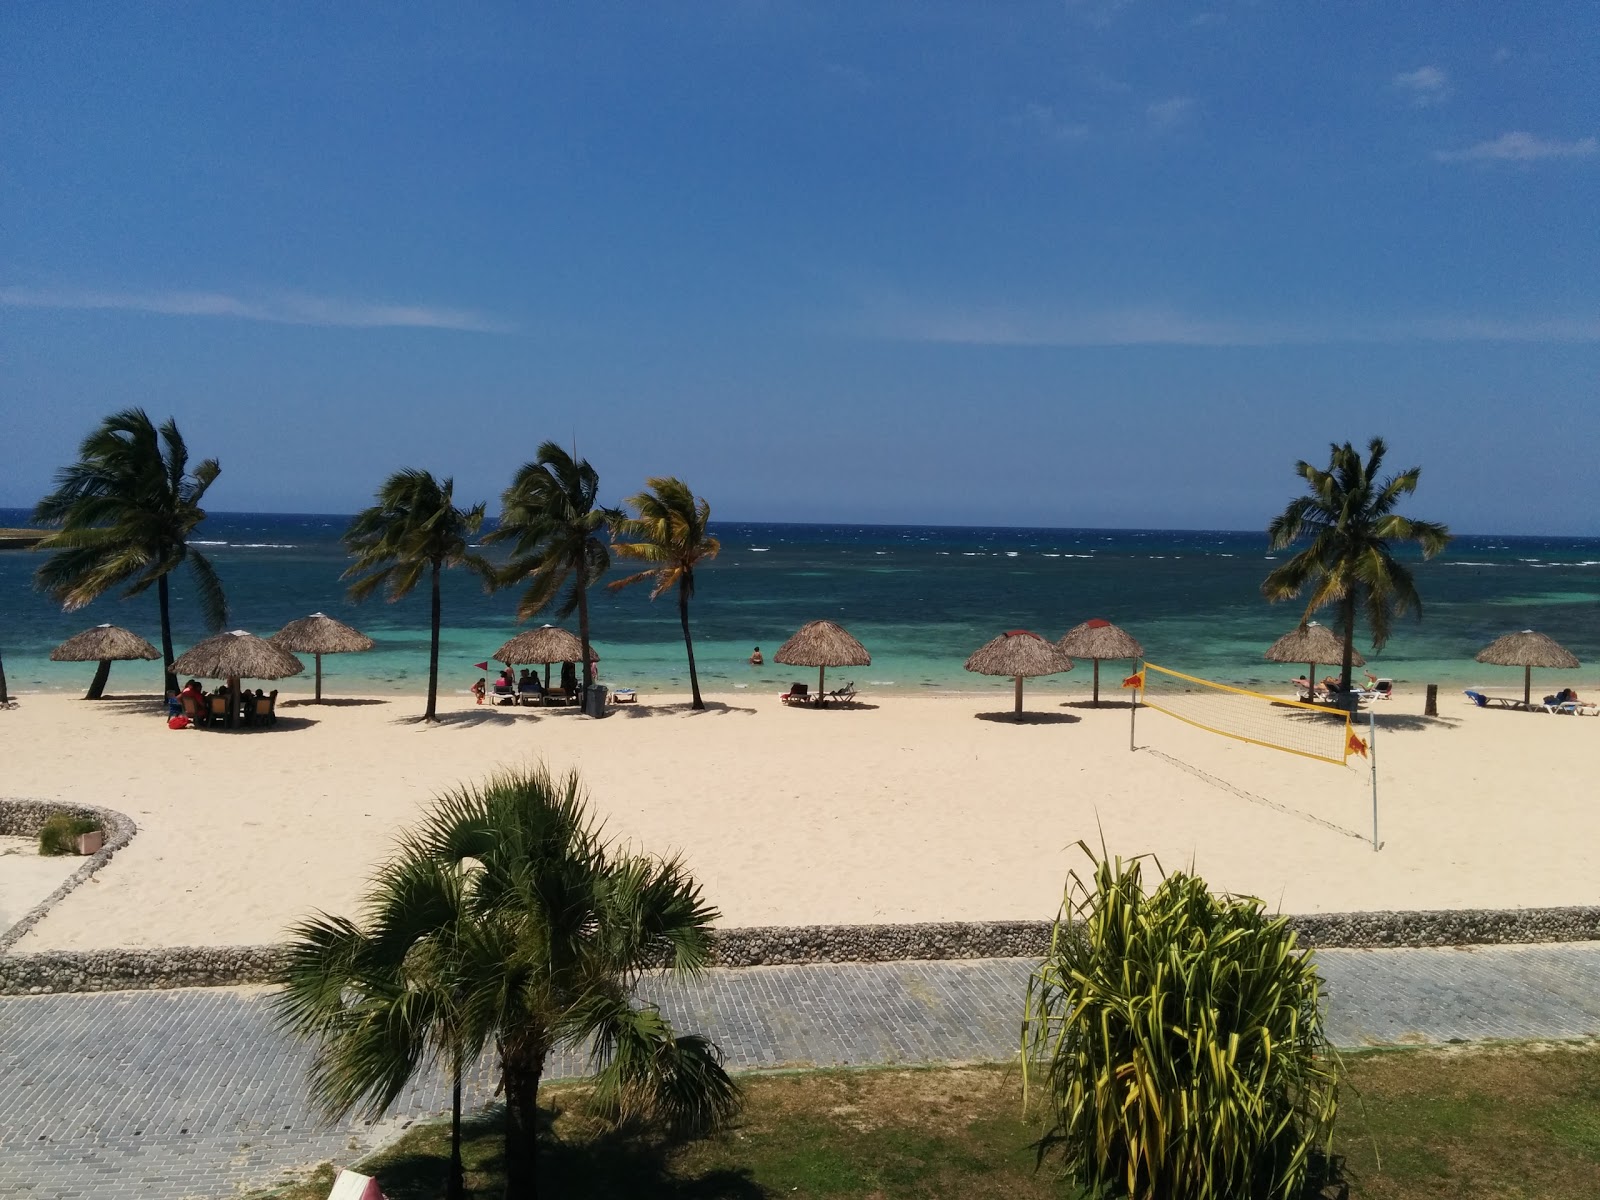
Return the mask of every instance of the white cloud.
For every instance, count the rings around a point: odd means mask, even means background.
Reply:
[[[1600,343],[1600,316],[1507,318],[1455,315],[1379,320],[1322,321],[1264,320],[1188,313],[1163,305],[1031,311],[1004,307],[943,307],[918,305],[902,298],[881,296],[853,326],[857,334],[888,340],[976,346],[1089,347],[1160,345],[1203,347],[1254,347],[1332,344],[1396,344],[1426,342]]]
[[[1014,118],[1015,123],[1035,132],[1050,141],[1061,142],[1077,141],[1087,137],[1090,131],[1086,124],[1068,119],[1058,112],[1053,106],[1037,103],[1029,103]]]
[[[102,310],[183,316],[229,317],[274,323],[347,328],[425,328],[478,332],[506,332],[507,325],[467,310],[326,298],[294,293],[277,293],[247,299],[222,293],[190,291],[127,292],[86,289],[0,286],[0,306],[20,308]]]
[[[1193,98],[1181,97],[1175,97],[1149,104],[1146,109],[1146,114],[1151,124],[1158,128],[1170,128],[1186,120],[1193,112],[1195,105]]]
[[[1398,73],[1393,77],[1392,85],[1408,97],[1413,104],[1419,107],[1426,107],[1440,104],[1449,99],[1451,92],[1449,78],[1445,71],[1435,66],[1425,65],[1412,71]]]
[[[1541,138],[1526,132],[1514,131],[1460,150],[1436,151],[1433,158],[1441,162],[1528,162],[1557,158],[1575,158],[1592,156],[1600,152],[1600,141],[1592,136],[1566,142]]]

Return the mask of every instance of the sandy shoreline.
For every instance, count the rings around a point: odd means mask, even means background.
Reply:
[[[1046,918],[1054,914],[1066,870],[1083,864],[1075,840],[1104,841],[1114,853],[1155,852],[1169,869],[1191,862],[1216,886],[1257,894],[1290,912],[1592,904],[1600,893],[1600,818],[1590,800],[1599,720],[1479,710],[1445,692],[1439,719],[1422,719],[1420,696],[1401,696],[1378,710],[1383,852],[1368,846],[1371,798],[1364,761],[1344,769],[1217,737],[1152,712],[1139,714],[1139,753],[1128,752],[1128,711],[1038,695],[1039,724],[993,719],[1010,697],[875,696],[855,711],[789,711],[768,693],[717,695],[707,714],[653,699],[597,723],[570,712],[479,708],[442,697],[443,726],[418,726],[419,701],[392,697],[286,706],[276,729],[235,733],[166,730],[149,699],[90,703],[58,695],[34,695],[0,716],[6,795],[97,803],[130,814],[141,828],[134,842],[20,942],[16,949],[270,942],[310,908],[349,911],[395,834],[438,791],[501,766],[543,759],[556,769],[579,767],[611,834],[654,851],[683,850],[728,926]]]

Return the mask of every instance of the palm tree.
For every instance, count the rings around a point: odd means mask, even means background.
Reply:
[[[220,631],[227,619],[227,604],[222,585],[209,561],[188,540],[206,515],[199,502],[220,473],[218,460],[206,459],[189,472],[187,446],[171,417],[158,430],[143,409],[129,409],[110,415],[81,443],[78,461],[58,471],[55,490],[37,503],[34,521],[62,527],[40,543],[37,549],[56,552],[35,572],[36,585],[74,612],[110,590],[127,584],[124,596],[136,596],[157,585],[166,693],[176,692],[168,575],[187,562],[195,580],[202,618],[210,631]]]
[[[1270,549],[1275,552],[1307,540],[1305,548],[1273,570],[1262,584],[1262,592],[1271,603],[1300,596],[1308,587],[1311,593],[1302,622],[1324,605],[1338,604],[1338,623],[1344,639],[1342,690],[1350,693],[1357,606],[1365,613],[1374,649],[1381,649],[1389,638],[1393,617],[1411,609],[1421,616],[1421,603],[1411,571],[1394,558],[1391,547],[1396,543],[1417,543],[1426,559],[1442,551],[1452,537],[1445,525],[1408,519],[1393,511],[1400,499],[1415,492],[1421,472],[1418,466],[1377,481],[1386,448],[1381,438],[1372,438],[1365,463],[1351,443],[1331,445],[1330,465],[1325,471],[1300,460],[1294,469],[1308,484],[1309,494],[1295,499],[1268,526]]]
[[[365,574],[348,589],[352,599],[360,603],[382,587],[392,603],[410,594],[427,570],[431,586],[431,637],[426,721],[435,721],[441,617],[440,577],[444,569],[464,565],[493,586],[495,570],[485,558],[470,551],[471,540],[482,525],[484,504],[464,510],[453,505],[453,479],[440,480],[423,470],[404,469],[390,476],[375,495],[378,503],[356,515],[342,539],[355,558],[343,578]]]
[[[644,570],[608,585],[613,591],[649,579],[653,580],[652,600],[676,586],[679,613],[688,659],[694,710],[705,709],[699,690],[689,619],[689,601],[694,593],[696,564],[717,557],[721,542],[707,533],[710,510],[706,500],[694,496],[688,485],[675,478],[648,478],[646,490],[626,501],[637,511],[637,517],[617,519],[613,525],[616,552],[622,557],[656,564]]]
[[[551,440],[540,445],[535,461],[522,466],[503,495],[499,527],[484,540],[491,542],[510,542],[513,556],[499,576],[503,585],[528,584],[519,605],[518,620],[526,620],[545,610],[569,581],[571,586],[558,609],[560,619],[577,612],[583,653],[583,683],[586,690],[592,683],[588,589],[603,576],[610,564],[609,550],[602,534],[618,514],[613,510],[597,506],[598,474],[586,460],[576,460]]]
[[[713,1128],[736,1112],[739,1095],[714,1045],[698,1035],[678,1036],[655,1007],[634,1005],[633,993],[641,972],[665,964],[683,976],[696,974],[708,959],[710,924],[718,918],[681,861],[618,852],[601,841],[575,773],[558,780],[542,768],[498,775],[480,786],[446,793],[388,866],[367,902],[364,926],[319,914],[297,928],[279,1009],[292,1029],[318,1043],[313,1073],[314,1094],[328,1107],[364,1104],[382,1113],[430,1052],[443,1053],[458,1067],[492,1046],[505,1098],[506,1197],[536,1195],[537,1093],[546,1060],[555,1049],[593,1047],[598,1071],[592,1103],[611,1119],[656,1118],[681,1130]]]

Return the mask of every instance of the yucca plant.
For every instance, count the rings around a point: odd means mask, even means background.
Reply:
[[[1139,1200],[1289,1200],[1317,1184],[1327,1156],[1338,1099],[1338,1061],[1322,1030],[1319,976],[1310,951],[1300,948],[1284,917],[1271,917],[1257,899],[1213,894],[1202,879],[1182,872],[1163,877],[1146,896],[1141,861],[1099,857],[1081,842],[1094,867],[1089,881],[1071,873],[1048,953],[1029,983],[1022,1034],[1025,1093],[1034,1101],[1045,1092],[1048,1126],[1037,1147],[1041,1161],[1059,1154],[1070,1178],[1091,1197],[1129,1196]]]

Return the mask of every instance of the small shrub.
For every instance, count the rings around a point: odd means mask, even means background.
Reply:
[[[1023,1030],[1024,1085],[1047,1090],[1047,1129],[1037,1148],[1041,1159],[1058,1151],[1072,1180],[1092,1197],[1127,1196],[1142,1200],[1285,1200],[1303,1195],[1319,1183],[1327,1162],[1338,1095],[1338,1062],[1323,1030],[1319,973],[1283,917],[1270,917],[1257,899],[1214,895],[1202,879],[1181,873],[1166,877],[1146,896],[1139,861],[1107,860],[1082,847],[1095,865],[1091,884],[1071,873],[1049,953],[1029,983]]]
[[[39,853],[44,856],[55,856],[77,854],[76,841],[77,836],[102,829],[100,822],[92,818],[74,816],[62,813],[57,813],[46,820],[39,833]]]

